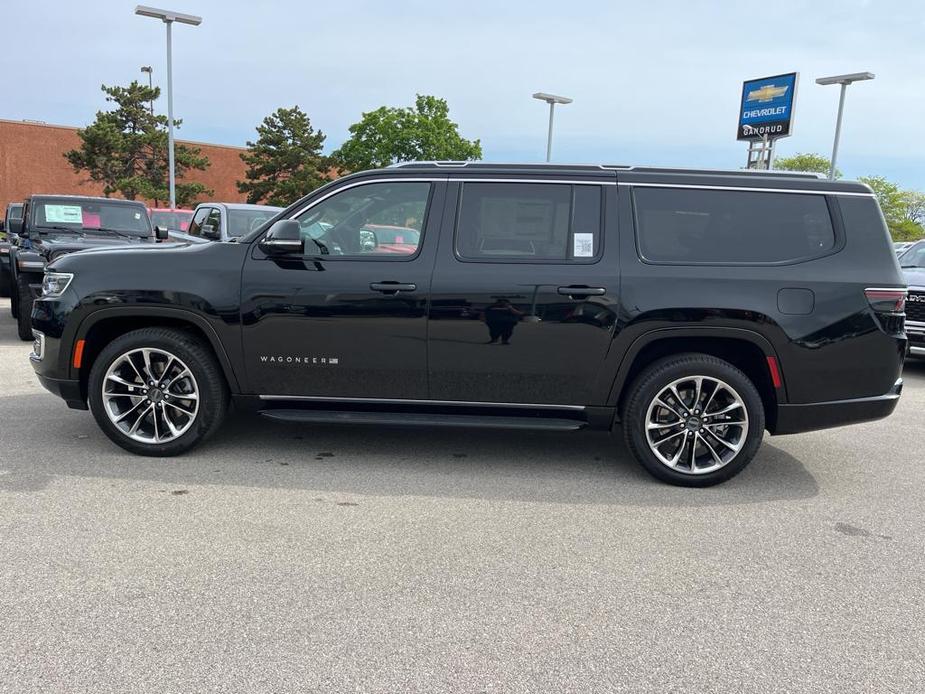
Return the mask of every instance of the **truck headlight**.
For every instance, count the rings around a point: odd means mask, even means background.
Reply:
[[[67,289],[73,278],[73,273],[45,272],[42,286],[42,297],[52,298],[61,296]]]

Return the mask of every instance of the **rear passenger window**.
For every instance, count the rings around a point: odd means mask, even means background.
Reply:
[[[791,261],[816,256],[835,248],[835,236],[825,196],[812,194],[636,187],[634,193],[639,249],[644,259],[657,262],[692,263],[767,263]]]
[[[463,259],[503,262],[509,261],[590,262],[600,256],[601,186],[535,183],[464,183],[462,190],[456,237],[457,254]]]

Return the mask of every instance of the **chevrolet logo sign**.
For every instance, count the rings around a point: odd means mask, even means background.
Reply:
[[[783,96],[789,88],[789,85],[779,87],[772,84],[769,84],[755,90],[749,91],[745,101],[757,101],[761,103],[769,102],[776,98]]]

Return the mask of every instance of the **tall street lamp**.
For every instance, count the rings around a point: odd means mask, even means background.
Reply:
[[[173,127],[174,123],[172,95],[172,63],[171,32],[173,21],[194,26],[198,26],[202,21],[201,17],[139,5],[135,9],[135,14],[162,20],[166,25],[167,49],[167,88],[168,110],[168,147],[169,205],[171,209],[176,208],[175,187],[175,167]]]
[[[148,73],[149,90],[153,90],[153,67],[149,66],[142,66],[140,69],[142,73]],[[152,117],[154,115],[153,98],[149,101],[150,111]]]
[[[855,73],[819,78],[815,82],[820,85],[828,85],[839,84],[841,87],[832,155],[829,176],[830,179],[835,180],[836,161],[838,150],[840,137],[846,91],[847,86],[853,82],[871,80],[876,76],[870,72]]]
[[[531,95],[536,99],[544,101],[549,104],[549,118],[546,157],[548,163],[551,159],[551,153],[554,113],[554,108],[556,104],[567,104],[572,103],[573,99],[567,97],[559,96],[541,92],[538,92]]]

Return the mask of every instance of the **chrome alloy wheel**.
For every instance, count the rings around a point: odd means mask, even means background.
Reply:
[[[194,376],[186,364],[176,356],[162,349],[141,348],[128,351],[115,359],[103,378],[102,397],[106,413],[113,425],[125,435],[136,441],[149,444],[160,444],[174,440],[184,434],[194,423],[199,407],[199,390]]]
[[[706,376],[688,376],[671,382],[659,392],[649,405],[646,415],[646,437],[650,450],[660,462],[674,471],[687,474],[707,474],[727,465],[736,457],[746,442],[749,426],[747,409],[741,396],[728,384],[718,379]]]

